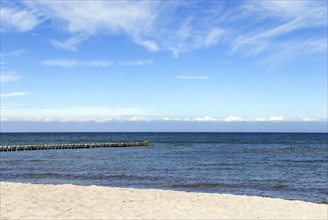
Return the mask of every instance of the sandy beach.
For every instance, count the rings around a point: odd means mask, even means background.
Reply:
[[[192,193],[164,190],[142,189],[119,188],[95,186],[57,185],[27,184],[1,182],[1,219],[327,219],[328,204],[318,204],[301,201],[292,201],[280,199],[222,194]]]

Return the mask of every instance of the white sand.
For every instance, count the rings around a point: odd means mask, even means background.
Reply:
[[[164,190],[132,189],[92,186],[60,185],[24,184],[16,183],[6,183],[2,182],[0,186],[1,188],[0,213],[1,219],[327,219],[328,205],[311,203],[300,201],[291,201],[279,199],[221,194],[191,193]]]

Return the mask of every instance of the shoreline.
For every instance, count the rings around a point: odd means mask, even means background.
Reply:
[[[248,194],[242,194],[226,193],[214,192],[191,190],[190,191],[181,189],[170,188],[142,187],[136,187],[132,186],[128,187],[122,186],[114,186],[104,185],[90,184],[68,183],[42,183],[18,181],[16,182],[12,181],[2,181],[0,180],[0,185],[2,184],[1,183],[16,184],[37,185],[53,185],[51,186],[65,185],[80,186],[85,187],[94,186],[101,187],[119,189],[125,189],[146,190],[156,190],[169,191],[178,192],[206,194],[222,195],[243,196],[261,198],[275,199],[279,199],[289,201],[295,201],[304,202],[321,205],[321,204],[328,205],[328,202],[320,202],[308,201],[300,199],[293,199],[285,198],[270,196],[252,195]]]
[[[275,219],[327,219],[328,204],[320,204],[297,200],[288,200],[277,198],[209,193],[190,192],[155,189],[145,189],[123,188],[91,185],[86,186],[67,184],[41,184],[0,182],[0,191],[1,195],[0,206],[1,219],[42,219],[46,218],[51,219],[159,219]]]

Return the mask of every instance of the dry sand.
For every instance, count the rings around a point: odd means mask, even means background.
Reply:
[[[25,184],[1,182],[1,209],[0,211],[1,219],[327,219],[328,205],[324,204],[318,204],[300,201],[290,201],[286,200],[248,196],[240,196],[224,194],[190,193],[165,190],[138,189],[118,188],[95,186],[57,185]]]

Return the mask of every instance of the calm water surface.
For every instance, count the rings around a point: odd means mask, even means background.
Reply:
[[[328,203],[328,134],[256,133],[1,133],[0,145],[35,144],[84,143],[138,141],[148,140],[151,144],[147,147],[85,149],[5,152],[0,152],[0,181],[43,183],[70,183],[84,185],[99,185],[124,187],[169,189],[199,192],[226,193],[244,195],[253,195],[293,199],[322,203]]]

